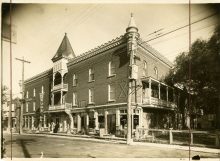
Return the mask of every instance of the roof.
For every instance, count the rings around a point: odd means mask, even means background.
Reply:
[[[70,43],[66,33],[65,33],[64,37],[56,53],[52,59],[53,62],[60,59],[64,57],[67,58],[74,58],[75,56],[75,54]]]
[[[127,33],[129,29],[134,28],[138,31],[137,24],[136,26],[135,20],[133,14],[134,13],[131,13],[131,17],[127,28],[126,31]]]
[[[166,58],[166,57],[161,54],[159,53],[161,52],[159,52],[147,43],[140,38],[138,41],[138,44],[144,48],[148,51],[154,56],[166,64],[171,67],[173,66],[173,63]]]
[[[69,61],[68,65],[72,65],[84,60],[88,59],[89,58],[99,54],[116,46],[126,42],[124,35],[120,35],[122,36],[117,37],[114,39],[97,47],[86,52],[74,58]],[[170,67],[174,66],[173,65],[169,60],[152,47],[148,44],[143,41],[143,40],[139,38],[138,43],[141,46],[155,57],[163,62]]]
[[[51,68],[49,69],[34,76],[25,80],[24,83],[25,84],[26,84],[37,79],[41,78],[45,76],[47,76],[51,73],[52,75],[53,68]]]
[[[122,35],[120,36],[115,38],[110,41],[90,50],[72,59],[68,62],[68,65],[72,65],[84,60],[88,59],[89,58],[104,52],[105,51],[115,47],[116,46],[120,45],[126,42],[124,38],[124,35]]]

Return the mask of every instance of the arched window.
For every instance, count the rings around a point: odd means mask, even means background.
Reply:
[[[61,83],[61,81],[62,77],[60,73],[58,71],[55,75],[54,81],[54,85],[62,84]]]

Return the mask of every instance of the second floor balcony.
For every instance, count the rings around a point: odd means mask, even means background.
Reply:
[[[51,91],[58,91],[59,90],[68,91],[68,84],[62,83],[60,84],[59,84],[52,86]]]
[[[56,105],[50,105],[49,107],[49,111],[54,110],[52,111],[63,110],[67,110],[65,109],[70,110],[72,109],[72,104],[70,103],[62,103],[64,104]]]
[[[143,86],[143,93],[142,104],[148,106],[148,105],[153,106],[155,106],[161,108],[169,108],[173,109],[173,108],[177,107],[175,99],[175,95],[174,88],[170,87],[167,85],[161,82],[150,77],[149,77],[142,80]]]

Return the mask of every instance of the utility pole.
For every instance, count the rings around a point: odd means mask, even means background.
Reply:
[[[23,123],[23,110],[25,101],[24,94],[24,63],[32,63],[24,59],[24,56],[22,59],[16,58],[15,59],[22,62],[22,84],[21,82],[22,86],[21,84],[22,88],[21,86],[22,92],[21,90],[22,94],[21,104],[20,115],[20,121],[19,126],[20,126],[19,130],[19,134],[22,134],[23,132],[23,127],[22,129]]]
[[[132,89],[133,83],[137,78],[137,71],[138,69],[136,64],[135,63],[134,58],[136,53],[137,45],[137,41],[139,37],[138,29],[135,23],[135,21],[133,17],[133,15],[131,12],[131,18],[128,26],[126,30],[127,46],[127,53],[130,59],[129,62],[129,67],[128,80],[129,80],[128,84],[128,88],[127,107],[127,143],[128,145],[132,143],[132,121],[133,123],[132,118],[133,120],[132,113],[133,111],[131,101],[132,103]]]

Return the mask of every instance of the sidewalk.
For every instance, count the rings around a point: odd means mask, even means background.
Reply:
[[[61,133],[51,133],[42,132],[38,133],[23,133],[26,135],[42,136],[51,137],[55,137],[71,139],[83,140],[99,142],[111,143],[120,144],[126,144],[126,140],[125,138],[111,137],[90,136],[88,135],[77,135]],[[178,145],[162,144],[157,143],[141,142],[133,142],[129,145],[134,146],[147,146],[151,147],[168,148],[173,149],[189,151],[189,147],[187,146]],[[192,151],[203,152],[211,153],[220,154],[220,149],[215,148],[197,147],[190,147],[191,152]],[[18,135],[18,133],[13,133],[13,135]]]

